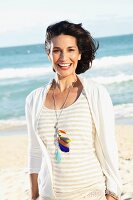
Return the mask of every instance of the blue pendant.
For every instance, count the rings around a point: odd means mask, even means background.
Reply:
[[[55,158],[58,163],[62,162],[61,161],[61,154],[59,150],[56,150],[55,154]]]
[[[65,147],[64,145],[60,144],[59,145],[59,146],[61,150],[61,151],[65,152],[69,152],[69,147]]]

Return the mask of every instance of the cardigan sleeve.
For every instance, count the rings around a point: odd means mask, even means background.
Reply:
[[[35,173],[39,173],[41,165],[42,157],[42,152],[40,146],[40,145],[37,138],[34,130],[32,124],[32,115],[30,107],[29,98],[29,97],[26,98],[25,109],[25,113],[27,126],[28,136],[28,170],[29,174]]]
[[[100,141],[102,141],[102,147],[103,153],[105,160],[105,164],[104,166],[107,173],[106,175],[105,173],[106,179],[106,193],[111,195],[111,193],[113,197],[116,197],[116,199],[120,199],[121,194],[121,190],[122,186],[121,181],[119,170],[119,164],[118,151],[116,138],[115,131],[114,109],[113,106],[112,101],[109,94],[107,90],[104,86],[101,86],[99,89],[97,99],[98,110],[99,120],[99,131]]]

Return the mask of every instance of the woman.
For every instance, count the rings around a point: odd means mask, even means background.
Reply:
[[[49,26],[46,31],[45,48],[48,57],[52,64],[53,71],[55,72],[55,77],[51,80],[47,86],[39,88],[33,91],[27,96],[26,103],[26,115],[29,139],[29,169],[31,185],[31,199],[50,200],[81,200],[85,199],[92,200],[109,200],[120,199],[121,189],[118,167],[118,155],[115,137],[113,108],[111,100],[108,93],[104,87],[83,77],[78,75],[89,69],[95,57],[95,53],[98,47],[97,44],[88,31],[83,28],[81,24],[76,24],[66,21],[62,21]]]

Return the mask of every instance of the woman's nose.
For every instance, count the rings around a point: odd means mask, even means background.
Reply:
[[[61,52],[60,57],[61,60],[66,60],[67,56],[68,55],[64,52]]]

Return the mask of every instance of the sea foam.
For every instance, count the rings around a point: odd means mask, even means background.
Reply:
[[[128,56],[123,56],[111,57],[113,56],[104,57],[97,59],[96,58],[93,62],[93,66],[97,67],[98,68],[108,68],[112,67],[110,68],[114,67],[123,66],[131,65],[132,64],[133,66],[133,55],[126,55]]]
[[[29,78],[43,76],[47,74],[52,73],[52,67],[49,67],[46,63],[44,67],[37,66],[25,68],[4,68],[0,69],[0,79],[5,79],[22,78]],[[117,68],[122,66],[126,66],[124,67],[131,65],[132,67],[133,63],[133,55],[129,55],[127,56],[108,57],[104,57],[96,59],[93,62],[94,69],[97,68]],[[123,80],[130,79],[132,80],[132,75],[131,77],[127,77]],[[121,79],[123,75],[120,75],[119,79]],[[99,77],[99,81],[101,79],[102,81],[101,77]],[[117,76],[116,78],[118,78]]]
[[[50,66],[49,68],[43,67],[38,67],[34,68],[28,67],[30,68],[9,68],[1,69],[0,72],[0,79],[4,79],[19,78],[27,78],[40,76],[45,75],[53,71],[51,70]]]

